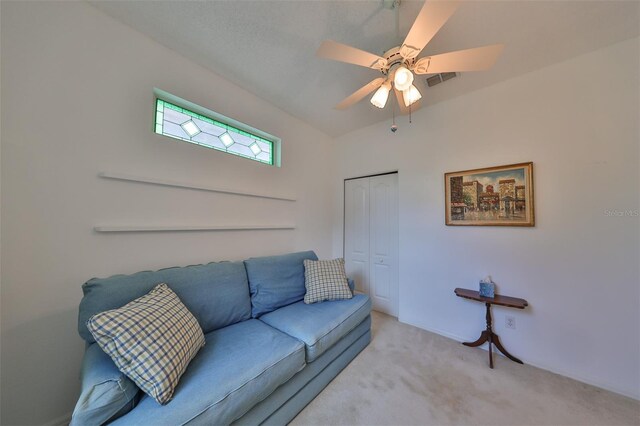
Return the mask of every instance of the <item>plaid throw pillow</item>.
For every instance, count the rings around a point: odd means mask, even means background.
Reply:
[[[158,285],[148,293],[118,309],[106,311],[92,316],[87,323],[88,328],[103,351],[111,357],[118,368],[146,393],[163,405],[169,402],[181,376],[194,356],[205,343],[203,332],[196,319],[169,287],[164,283]]]
[[[344,259],[340,259],[315,261],[311,260],[304,260],[306,293],[304,297],[304,303],[308,304],[328,300],[333,300],[348,299],[352,298],[352,293],[349,287],[345,272],[344,263]]]

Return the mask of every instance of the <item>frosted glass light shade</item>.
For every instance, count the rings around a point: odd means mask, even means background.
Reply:
[[[387,85],[383,85],[377,90],[370,100],[371,104],[372,104],[378,108],[384,108],[388,99],[390,89]]]
[[[395,73],[394,80],[394,84],[396,89],[402,91],[409,89],[413,82],[414,78],[413,74],[404,66],[400,66]]]
[[[407,89],[403,91],[403,99],[406,107],[408,107],[417,101],[422,97],[420,93],[417,88],[413,85],[409,85],[411,86]]]

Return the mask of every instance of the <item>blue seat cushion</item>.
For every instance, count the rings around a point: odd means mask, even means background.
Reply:
[[[255,318],[279,308],[299,301],[303,299],[306,291],[305,284],[305,271],[303,262],[305,259],[318,260],[316,254],[312,251],[301,252],[275,256],[252,258],[244,261],[250,286],[252,309],[252,316]]]
[[[81,393],[72,415],[71,426],[92,425],[101,425],[114,418],[130,411],[135,405],[139,391],[138,387],[120,371],[109,356],[95,343],[86,348],[81,371]]]
[[[251,305],[246,272],[243,262],[223,262],[192,266],[167,268],[156,271],[144,271],[129,275],[117,275],[107,278],[94,278],[82,285],[84,296],[80,303],[78,323],[79,335],[90,344],[95,341],[86,325],[87,320],[95,314],[108,310],[119,308],[151,291],[158,284],[165,283],[176,293],[182,302],[195,317],[205,333],[251,318]]]
[[[192,422],[196,424],[228,424],[240,417],[306,366],[304,346],[301,342],[255,319],[251,319],[209,333],[205,336],[206,344],[191,362],[176,388],[173,398],[168,404],[161,406],[154,399],[144,395],[135,409],[111,424],[136,425],[180,425]]]
[[[313,361],[362,322],[371,312],[371,301],[367,295],[357,294],[352,299],[307,304],[300,302],[284,307],[263,316],[259,319],[274,328],[300,340],[305,344],[307,362]]]

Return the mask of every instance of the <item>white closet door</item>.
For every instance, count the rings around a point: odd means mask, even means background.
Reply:
[[[369,239],[369,179],[346,180],[345,189],[345,268],[348,277],[354,279],[357,291],[367,294],[369,294],[369,248],[370,244]]]
[[[345,182],[345,264],[347,275],[355,280],[357,291],[367,294],[371,297],[374,309],[394,316],[398,316],[398,219],[397,194],[398,180],[397,173],[379,176],[349,180]]]
[[[371,298],[375,309],[393,316],[398,316],[398,215],[397,200],[398,174],[393,174],[370,177],[370,274],[369,281]]]

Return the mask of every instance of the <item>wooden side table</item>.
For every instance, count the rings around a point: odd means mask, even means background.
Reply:
[[[463,344],[470,347],[477,347],[488,341],[489,345],[489,365],[493,370],[492,344],[508,358],[517,363],[523,364],[523,362],[509,353],[502,345],[497,334],[492,331],[491,305],[496,305],[510,307],[519,309],[523,309],[529,304],[526,300],[507,296],[497,295],[493,298],[489,298],[480,296],[478,291],[460,288],[456,288],[454,292],[456,296],[485,303],[486,307],[486,330],[482,331],[480,336],[475,342],[464,342]]]

